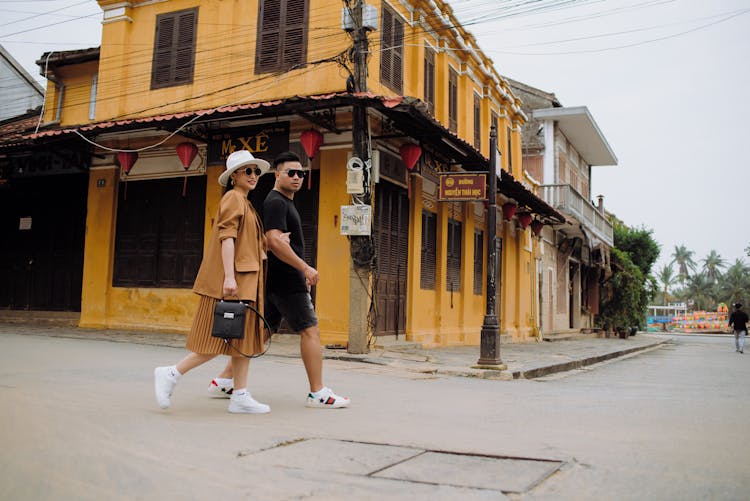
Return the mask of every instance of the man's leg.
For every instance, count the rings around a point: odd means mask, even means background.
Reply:
[[[736,330],[733,331],[735,342],[736,352],[739,352],[739,336],[740,332]]]
[[[300,338],[300,351],[309,382],[311,392],[316,392],[323,388],[322,379],[322,351],[320,343],[320,332],[318,326],[316,325],[304,329],[299,332]]]
[[[739,349],[740,353],[744,353],[744,348],[747,331],[740,331],[739,336]]]

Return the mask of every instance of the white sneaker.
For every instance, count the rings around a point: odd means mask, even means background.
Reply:
[[[228,408],[229,413],[242,413],[261,414],[270,412],[270,406],[259,402],[252,398],[251,393],[246,393],[243,395],[232,395]]]
[[[350,399],[346,397],[342,397],[335,394],[330,388],[324,387],[317,394],[309,393],[306,400],[306,406],[308,407],[333,409],[334,408],[341,408],[348,407],[350,403]]]
[[[209,396],[213,398],[228,398],[232,395],[233,389],[233,385],[223,385],[219,383],[216,379],[213,379],[210,384],[207,391]]]
[[[157,367],[154,371],[155,394],[157,403],[161,409],[165,409],[169,407],[171,403],[170,398],[174,388],[178,381],[169,374],[170,367]]]

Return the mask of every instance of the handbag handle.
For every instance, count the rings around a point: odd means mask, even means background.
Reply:
[[[233,346],[227,338],[223,338],[223,341],[233,350],[245,357],[250,359],[254,358],[258,358],[264,355],[270,347],[272,342],[272,330],[270,324],[262,314],[253,305],[248,302],[243,302],[246,307],[252,310],[263,323],[264,327],[268,330],[268,342],[262,352],[251,355],[246,354]],[[224,301],[223,297],[220,301]],[[238,301],[242,302],[239,298]]]

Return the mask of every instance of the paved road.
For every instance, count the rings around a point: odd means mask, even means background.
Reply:
[[[5,334],[0,335],[0,500],[75,499],[403,499],[699,499],[748,499],[750,455],[745,438],[750,412],[750,355],[735,354],[728,338],[681,337],[659,349],[577,371],[534,380],[495,381],[422,374],[357,362],[326,361],[327,384],[353,398],[352,408],[332,412],[302,407],[306,390],[303,369],[298,359],[271,356],[251,363],[251,391],[273,409],[269,415],[228,415],[225,402],[204,397],[206,383],[223,364],[218,359],[186,375],[178,386],[170,411],[160,411],[152,400],[152,367],[178,360],[185,352],[177,348]]]

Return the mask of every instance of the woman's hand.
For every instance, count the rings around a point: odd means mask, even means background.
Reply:
[[[236,280],[233,276],[229,277],[225,277],[223,284],[223,293],[224,297],[228,297],[237,296],[238,288]]]

